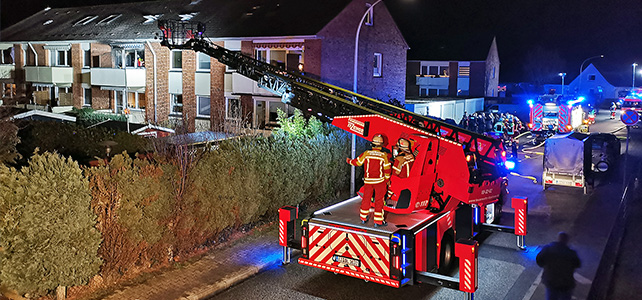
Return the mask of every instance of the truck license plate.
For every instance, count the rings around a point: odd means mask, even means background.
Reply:
[[[360,267],[361,263],[360,264],[360,260],[352,258],[335,255],[333,257],[333,261],[338,262],[342,264],[346,264],[351,266]]]

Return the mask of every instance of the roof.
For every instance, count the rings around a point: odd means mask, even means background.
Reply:
[[[59,114],[40,110],[32,110],[14,115],[11,119],[13,120],[20,119],[25,119],[43,121],[72,122],[76,123],[76,117],[71,116],[63,114]]]
[[[408,60],[435,61],[485,61],[487,58],[494,39],[493,35],[472,34],[465,36],[452,36],[441,38],[424,39],[421,43],[411,48],[408,52]]]
[[[224,140],[232,138],[237,135],[220,132],[206,131],[197,132],[170,136],[163,138],[167,143],[177,145],[200,145],[205,144],[209,142],[215,142]]]
[[[77,41],[146,40],[153,39],[159,35],[156,19],[185,19],[191,17],[191,21],[203,22],[206,26],[205,36],[213,38],[272,37],[293,36],[312,36],[316,34],[345,8],[352,0],[263,0],[241,1],[217,0],[168,0],[156,1],[45,9],[3,30],[1,36],[3,41],[57,41],[64,40]]]

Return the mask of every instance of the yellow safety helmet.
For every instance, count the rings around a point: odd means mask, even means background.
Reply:
[[[407,140],[403,138],[400,138],[397,143],[397,147],[403,151],[408,152],[410,152],[410,145],[411,147],[410,141]]]
[[[373,136],[372,143],[373,146],[381,147],[384,143],[384,139],[382,135],[381,134],[377,134]]]

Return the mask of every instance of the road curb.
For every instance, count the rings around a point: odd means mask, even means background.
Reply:
[[[242,269],[226,276],[223,278],[211,284],[197,288],[191,291],[186,292],[187,295],[178,299],[183,300],[201,300],[208,299],[225,290],[247,279],[276,264],[280,263],[280,259],[259,265],[249,265]]]

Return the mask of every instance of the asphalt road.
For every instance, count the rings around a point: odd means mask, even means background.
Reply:
[[[571,246],[577,250],[583,264],[576,274],[577,285],[574,299],[585,299],[589,291],[617,213],[619,200],[622,193],[622,175],[613,176],[610,181],[600,183],[585,196],[580,188],[550,187],[544,191],[541,184],[542,162],[542,146],[527,153],[521,152],[515,175],[509,175],[509,194],[529,197],[527,248],[524,252],[516,247],[516,239],[514,235],[502,233],[493,233],[481,241],[478,266],[479,270],[478,290],[475,294],[476,299],[499,299],[524,300],[545,298],[545,289],[541,282],[541,269],[535,264],[535,257],[542,246],[554,240],[558,232],[563,230],[571,234]],[[466,295],[461,292],[424,284],[404,287],[397,289],[292,263],[284,266],[275,266],[217,295],[211,299],[422,299],[466,299]],[[612,132],[623,126],[619,120],[609,120],[606,114],[598,115],[598,123],[591,126],[591,132]],[[502,222],[506,225],[513,225],[513,210],[506,206]],[[636,139],[630,146],[629,152],[642,153],[642,147]],[[616,132],[621,138],[626,136],[626,129]],[[538,179],[536,183],[527,177],[532,176]],[[626,148],[623,141],[622,152]],[[294,252],[293,261],[298,255]]]

